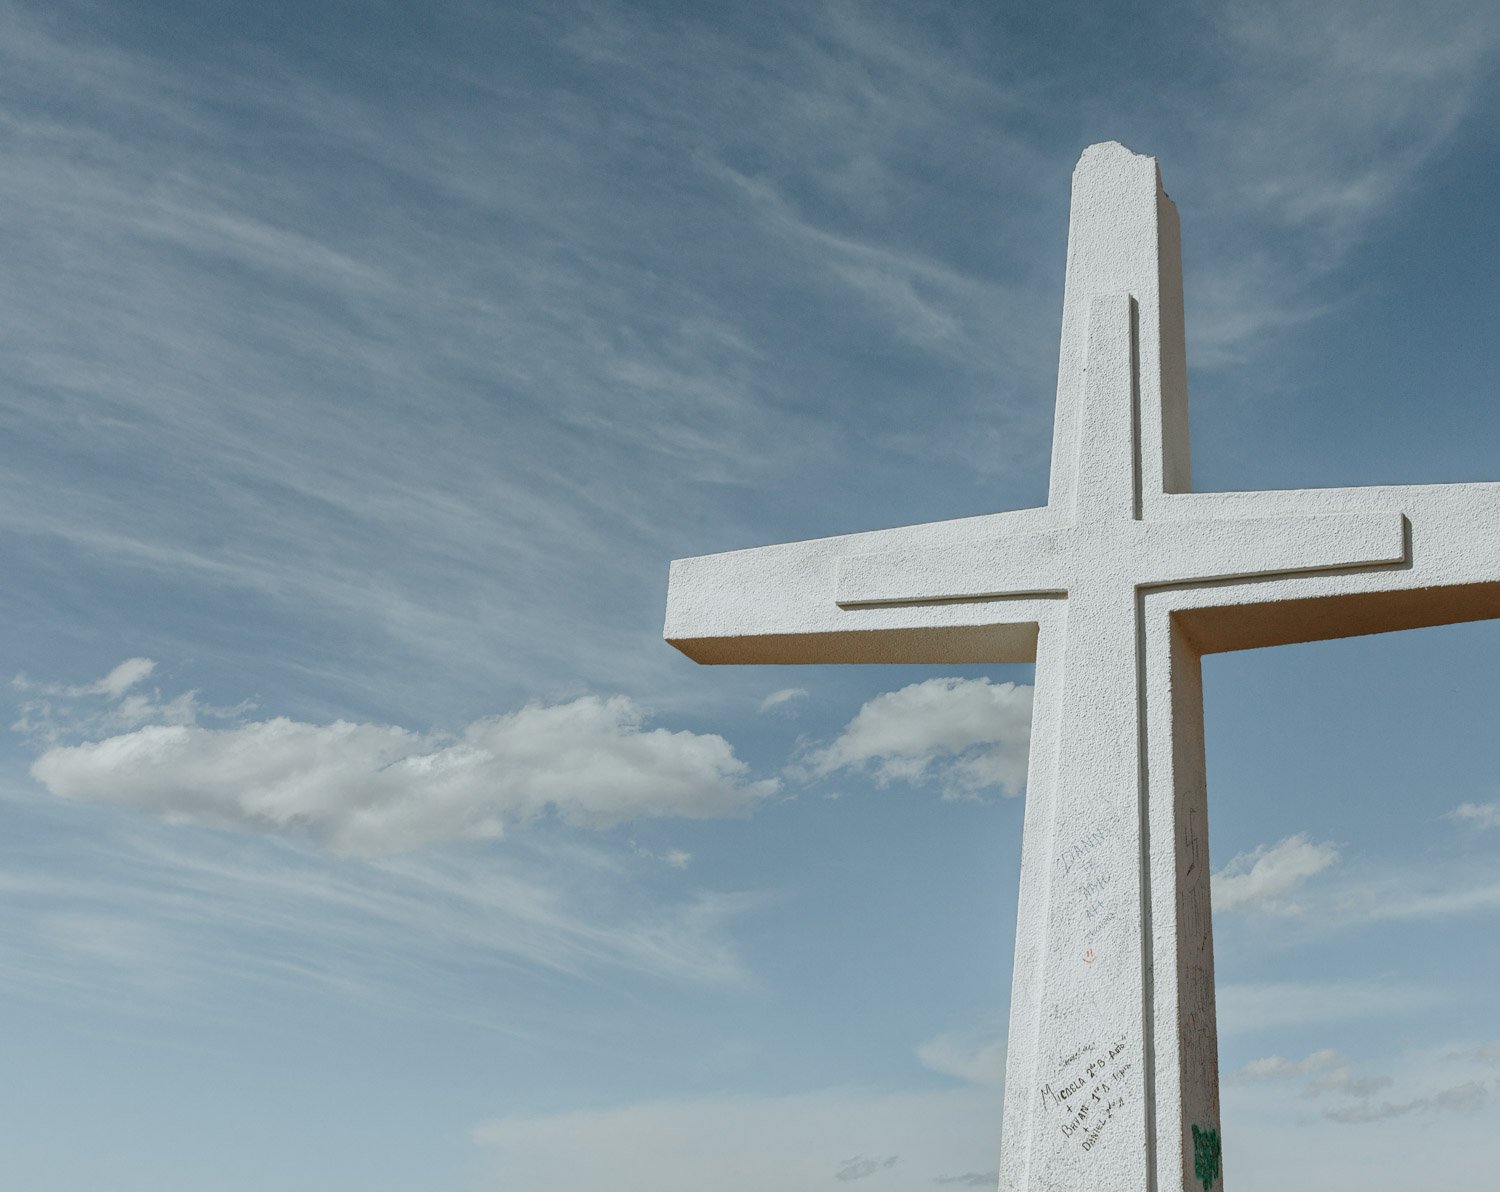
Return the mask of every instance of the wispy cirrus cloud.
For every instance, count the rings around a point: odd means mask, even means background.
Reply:
[[[1403,1046],[1384,1030],[1369,1039],[1375,1045],[1367,1061],[1353,1061],[1329,1047],[1295,1060],[1274,1056],[1248,1064],[1223,1083],[1226,1120],[1237,1121],[1244,1149],[1239,1167],[1246,1182],[1272,1184],[1305,1172],[1330,1185],[1347,1178],[1359,1186],[1395,1191],[1436,1177],[1445,1183],[1479,1181],[1495,1158],[1491,1125],[1495,1109],[1490,1072],[1461,1070],[1475,1061],[1466,1055],[1456,1064],[1443,1049]],[[1302,1096],[1288,1097],[1287,1084],[1302,1082]],[[1378,1075],[1355,1074],[1368,1064]]]
[[[1324,1048],[1313,1052],[1303,1059],[1295,1061],[1276,1055],[1251,1061],[1226,1077],[1230,1081],[1254,1081],[1279,1079],[1304,1075],[1344,1062],[1338,1052],[1330,1048]]]
[[[924,1067],[973,1084],[990,1087],[1003,1087],[1007,1049],[1007,1036],[1003,1030],[988,1029],[947,1032],[924,1042],[917,1048],[917,1057]]]
[[[1463,1049],[1452,1050],[1445,1054],[1445,1059],[1475,1062],[1484,1064],[1500,1066],[1500,1043],[1491,1043]]]
[[[1399,1102],[1384,1101],[1377,1105],[1365,1103],[1326,1110],[1323,1116],[1332,1121],[1349,1124],[1366,1124],[1414,1114],[1441,1113],[1473,1114],[1487,1106],[1492,1098],[1489,1088],[1483,1082],[1472,1081],[1442,1089],[1430,1094]]]
[[[1338,849],[1332,844],[1311,842],[1305,835],[1299,834],[1236,856],[1212,876],[1213,906],[1218,913],[1251,909],[1283,914],[1299,914],[1303,908],[1287,897],[1312,877],[1326,870],[1339,859]]]
[[[777,690],[766,696],[759,704],[758,711],[762,714],[773,712],[788,712],[802,702],[807,700],[809,693],[805,688],[792,687]]]
[[[485,129],[483,153],[470,152],[470,122],[424,105],[399,113],[369,94],[332,93],[279,63],[218,63],[217,73],[63,36],[19,10],[6,10],[6,79],[33,91],[8,111],[18,150],[1,188],[18,221],[12,267],[28,297],[4,312],[19,381],[6,398],[28,429],[7,474],[6,529],[64,544],[94,568],[137,572],[302,625],[358,622],[406,662],[446,657],[457,677],[504,657],[519,688],[540,670],[579,674],[578,636],[555,622],[564,607],[596,625],[589,652],[603,659],[622,588],[653,605],[669,504],[690,525],[693,506],[671,498],[686,483],[741,479],[778,457],[747,369],[759,351],[690,281],[667,289],[646,318],[627,317],[656,267],[632,259],[620,222],[672,220],[647,182],[634,196],[582,169],[590,141],[610,142],[612,132],[570,127],[567,111],[516,113]],[[597,560],[613,552],[624,576],[604,599]],[[447,212],[444,237],[426,233],[434,206]],[[357,178],[361,203],[343,203],[339,188]],[[408,62],[417,74],[444,74],[440,62]],[[637,651],[617,639],[613,666]],[[248,127],[232,121],[228,109],[256,114]],[[359,434],[349,434],[348,409],[359,408]],[[812,427],[783,442],[816,443]],[[130,138],[114,135],[119,120],[134,121]],[[637,416],[613,417],[624,399]]]
[[[1213,225],[1219,236],[1189,240],[1187,259],[1193,357],[1200,366],[1222,365],[1252,357],[1270,361],[1278,337],[1349,299],[1327,289],[1327,281],[1386,214],[1421,190],[1423,171],[1451,145],[1462,124],[1481,108],[1500,28],[1493,6],[1473,0],[1447,0],[1429,9],[1386,7],[1377,12],[1354,0],[1311,6],[1275,0],[1220,8],[1207,21],[1202,51],[1219,75],[1214,90],[1221,102],[1181,112],[1182,150],[1196,176],[1190,181],[1198,201],[1194,225]],[[1182,102],[1168,91],[1165,106]]]
[[[1224,149],[1236,168],[1243,197],[1286,226],[1313,231],[1331,252],[1344,249],[1413,182],[1423,166],[1449,139],[1480,98],[1489,56],[1500,42],[1500,22],[1491,6],[1469,0],[1444,0],[1420,12],[1393,6],[1375,12],[1353,0],[1311,7],[1280,0],[1222,9],[1216,17],[1225,57],[1238,67],[1226,89],[1258,102],[1255,119],[1227,107],[1215,119],[1239,124],[1239,135]]]
[[[202,702],[196,689],[165,698],[159,689],[144,691],[136,689],[155,672],[154,660],[139,657],[126,660],[94,683],[75,685],[32,682],[23,673],[12,678],[11,688],[24,697],[18,704],[18,717],[10,729],[50,748],[62,741],[94,737],[146,725],[193,725],[201,719],[234,719],[253,709],[253,700],[223,709]]]
[[[602,978],[733,988],[753,980],[732,939],[734,923],[766,902],[766,894],[710,892],[652,876],[660,871],[610,848],[544,833],[485,852],[453,849],[380,859],[345,859],[278,841],[115,823],[0,856],[0,900],[7,908],[0,931],[3,982],[11,994],[90,1008],[211,1018],[245,1002],[296,1002],[311,997],[395,1012],[462,1019],[509,1033],[540,1035],[593,1029],[561,1008],[559,989]]]
[[[1500,883],[1495,880],[1493,865],[1488,857],[1455,854],[1409,858],[1346,856],[1332,842],[1315,842],[1302,832],[1268,845],[1261,845],[1235,856],[1212,876],[1215,912],[1279,916],[1287,928],[1312,933],[1334,931],[1357,924],[1395,923],[1489,914],[1500,909]],[[1485,826],[1486,805],[1466,804],[1445,816],[1452,821]]]
[[[782,7],[765,44],[703,14],[662,15],[614,4],[560,5],[541,16],[496,9],[461,14],[475,58],[405,47],[379,91],[318,76],[248,45],[222,44],[200,63],[106,42],[80,10],[0,13],[11,152],[1,185],[13,295],[0,308],[12,378],[0,528],[68,560],[80,588],[125,578],[169,586],[184,605],[261,621],[285,643],[284,657],[226,641],[228,663],[314,671],[349,701],[379,684],[409,713],[439,703],[466,717],[483,693],[645,685],[671,663],[639,631],[658,615],[661,560],[688,549],[857,526],[892,461],[959,457],[973,474],[1044,468],[1061,248],[1063,182],[1079,133],[1048,121],[1064,70],[948,21],[914,22],[871,6]],[[1471,107],[1496,27],[1488,5],[1450,4],[1433,20],[1274,4],[1182,29],[1232,101],[1205,111],[1169,86],[1127,96],[1135,126],[1162,129],[1175,177],[1197,178],[1222,227],[1282,225],[1290,241],[1274,260],[1228,236],[1189,254],[1199,361],[1239,353],[1277,320],[1324,302],[1307,274],[1309,241],[1353,242],[1394,203]],[[1007,213],[995,228],[964,236],[976,203]],[[822,333],[794,312],[815,299],[832,314]],[[539,39],[555,49],[550,68],[518,49]],[[913,426],[913,395],[943,392]],[[361,649],[332,648],[356,631]]]
[[[1500,911],[1500,882],[1493,881],[1492,870],[1465,865],[1453,865],[1441,873],[1428,869],[1404,874],[1399,869],[1372,882],[1351,888],[1340,899],[1335,910],[1347,919],[1390,922],[1423,920]],[[1403,875],[1413,880],[1402,886]]]
[[[1313,1052],[1303,1059],[1296,1061],[1277,1055],[1251,1061],[1227,1077],[1230,1082],[1282,1080],[1307,1077],[1303,1092],[1306,1097],[1330,1092],[1356,1097],[1366,1097],[1392,1084],[1392,1078],[1385,1076],[1357,1076],[1350,1061],[1333,1049],[1325,1048]]]
[[[1411,922],[1490,914],[1500,909],[1500,883],[1495,880],[1493,866],[1487,858],[1454,855],[1416,860],[1363,858],[1343,865],[1316,884],[1297,886],[1295,915],[1283,915],[1284,920],[1310,932],[1337,930],[1350,925]],[[1270,894],[1270,905],[1279,910],[1283,906]],[[1287,867],[1295,873],[1296,864]]]
[[[94,696],[102,696],[117,700],[154,673],[156,665],[152,658],[134,657],[121,662],[102,678],[91,683],[73,685],[50,683],[33,683],[24,675],[17,675],[10,685],[19,692],[34,692],[44,696],[71,698]]]
[[[1500,802],[1480,804],[1466,802],[1458,806],[1448,813],[1446,817],[1454,822],[1471,826],[1477,830],[1500,828]]]

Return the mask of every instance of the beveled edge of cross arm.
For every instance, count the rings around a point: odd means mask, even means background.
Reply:
[[[935,546],[892,551],[848,554],[839,559],[835,602],[846,610],[911,604],[1031,598],[1060,598],[1067,594],[1069,569],[1067,553],[1075,527],[1067,524],[1043,531],[989,536]]]
[[[1158,602],[1199,654],[1213,654],[1500,619],[1500,579],[1427,585],[1371,587],[1369,573],[1347,573],[1340,575],[1290,576],[1271,584],[1245,583],[1226,585],[1211,594],[1203,589],[1159,590],[1147,594],[1148,607]]]
[[[1033,619],[1010,622],[940,625],[929,624],[800,633],[678,637],[668,634],[666,642],[700,665],[842,665],[846,664],[933,665],[1035,663],[1043,613],[1034,609]],[[985,607],[971,604],[963,607],[971,609]]]
[[[1497,519],[1494,524],[1500,527],[1500,482],[1460,482],[1431,484],[1358,486],[1333,488],[1244,490],[1200,492],[1148,493],[1147,519],[1154,520],[1197,519],[1220,516],[1250,517],[1299,516],[1333,513],[1397,511],[1419,523],[1431,516],[1448,517],[1460,515],[1475,519],[1476,526],[1485,518]]]
[[[1237,581],[1152,595],[1151,601],[1166,609],[1201,653],[1218,653],[1500,618],[1500,483],[1203,494],[1210,502],[1183,502],[1179,507],[1218,515],[1255,513],[1285,516],[1292,509],[1353,509],[1401,511],[1408,525],[1408,562],[1399,566],[1282,576],[1269,582]]]
[[[1466,583],[1500,576],[1500,482],[1176,494],[1156,497],[1149,511],[1152,520],[1171,521],[1228,518],[1314,517],[1335,514],[1401,514],[1409,525],[1410,565],[1436,583]]]
[[[1042,598],[1000,602],[843,609],[836,602],[840,561],[849,554],[920,549],[1052,525],[1052,513],[1042,508],[678,559],[670,565],[664,637],[670,644],[699,663],[718,664],[1030,662],[1034,659],[1039,624],[1055,614],[1056,602]]]

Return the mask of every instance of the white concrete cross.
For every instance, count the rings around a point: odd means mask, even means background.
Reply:
[[[1180,253],[1176,210],[1161,189],[1156,161],[1111,143],[1088,148],[1074,173],[1050,495],[1047,507],[680,560],[672,563],[665,638],[699,663],[964,662],[1037,663],[1005,1092],[1000,1185],[1005,1192],[1210,1192],[1222,1182],[1200,655],[1500,616],[1500,483],[1202,494],[1190,492]]]

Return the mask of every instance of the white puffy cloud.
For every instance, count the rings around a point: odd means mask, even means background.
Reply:
[[[475,721],[456,736],[418,734],[396,726],[343,722],[318,725],[277,718],[215,729],[191,723],[153,724],[99,741],[52,748],[34,762],[31,773],[52,793],[65,798],[138,807],[173,821],[309,838],[343,854],[389,854],[444,840],[487,838],[551,810],[569,824],[601,828],[632,819],[661,816],[714,817],[741,814],[777,788],[776,779],[749,781],[748,767],[721,736],[645,728],[643,712],[628,698],[587,696],[559,705],[532,704],[512,713]]]
[[[946,797],[960,797],[995,788],[1007,795],[1018,795],[1024,789],[1031,721],[1032,687],[1007,682],[949,677],[926,680],[870,699],[832,744],[812,752],[806,760],[813,773],[822,777],[842,769],[870,771],[881,785],[894,781],[940,785]]]
[[[1298,834],[1268,846],[1264,845],[1235,857],[1212,877],[1213,908],[1220,912],[1252,909],[1295,914],[1301,907],[1283,901],[1284,896],[1301,886],[1307,879],[1334,864],[1339,858],[1337,848],[1329,843],[1311,843],[1304,834]]]
[[[1447,814],[1447,817],[1457,822],[1470,824],[1478,829],[1500,828],[1500,801],[1485,804],[1465,803],[1460,805]]]

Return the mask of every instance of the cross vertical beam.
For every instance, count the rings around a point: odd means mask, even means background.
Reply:
[[[1049,500],[1053,509],[1072,506],[1076,485],[1085,361],[1088,357],[1090,306],[1098,295],[1132,295],[1138,305],[1138,373],[1140,380],[1140,453],[1142,491],[1149,493],[1187,492],[1191,486],[1187,394],[1187,378],[1179,223],[1175,206],[1162,188],[1157,162],[1112,142],[1090,146],[1082,155],[1073,175]]]

